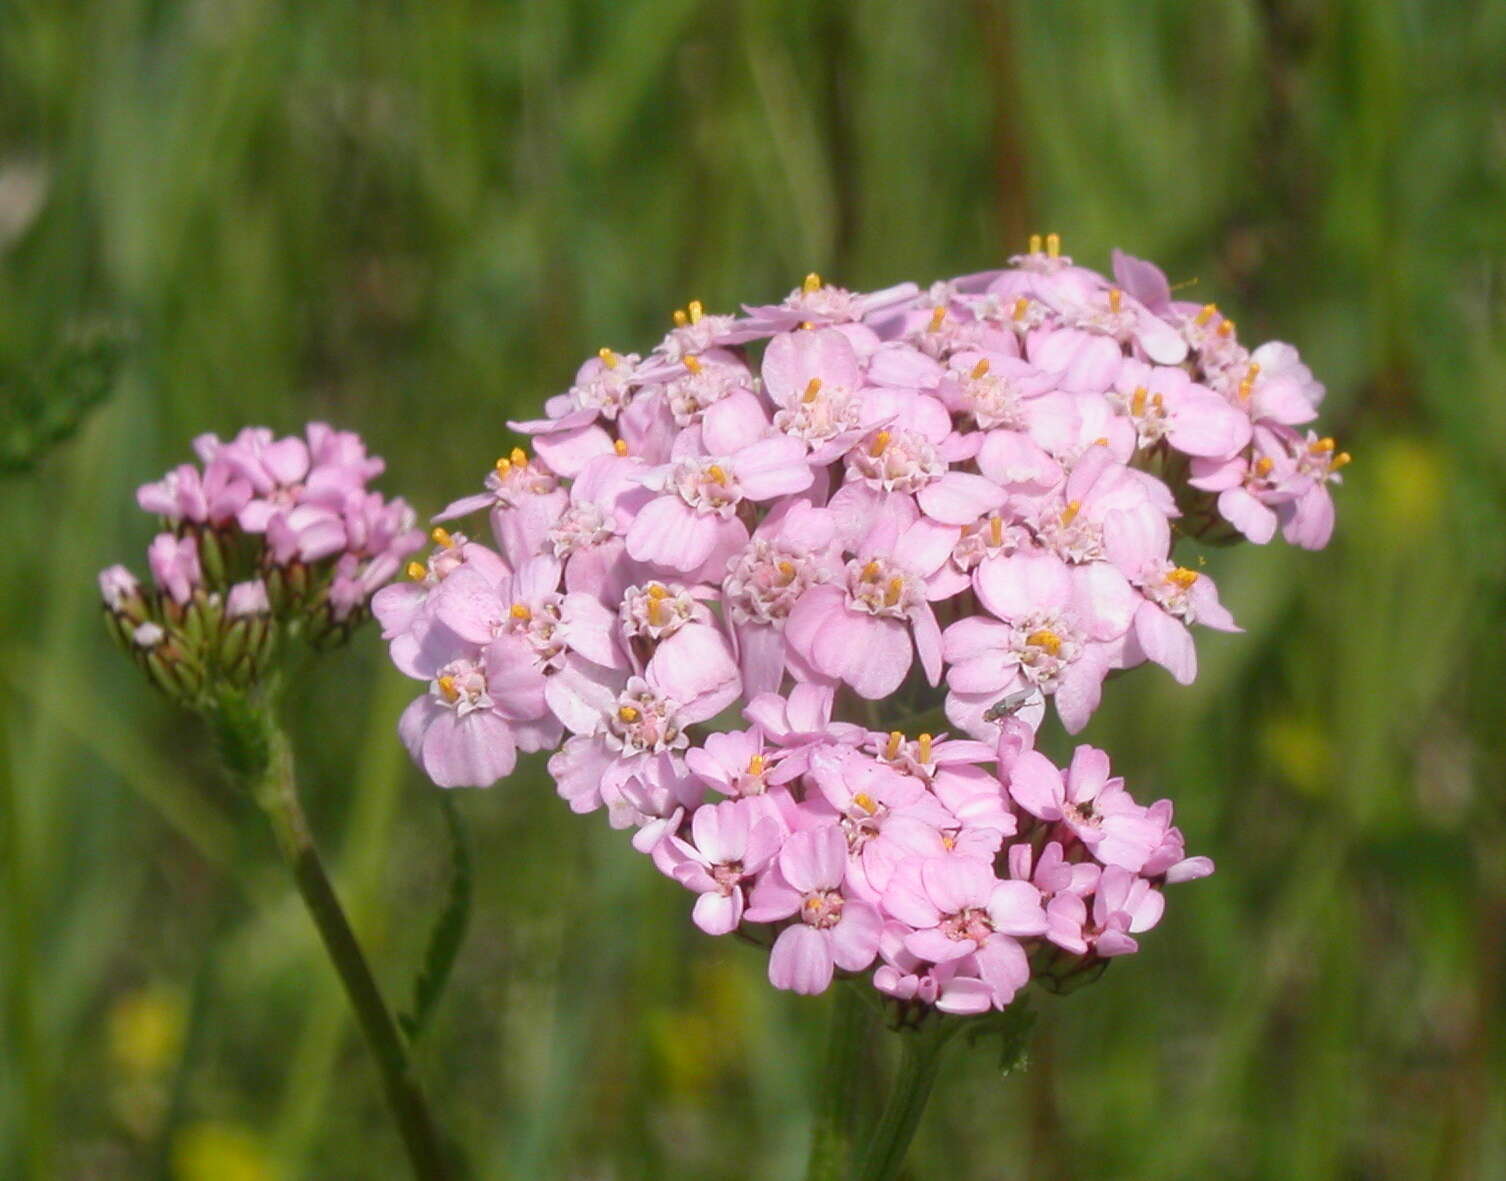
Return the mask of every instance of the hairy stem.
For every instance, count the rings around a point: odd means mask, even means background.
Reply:
[[[827,1048],[807,1168],[807,1181],[845,1181],[856,1135],[866,1078],[863,1069],[863,1048],[870,1035],[871,1020],[854,985],[839,982],[833,998]]]
[[[281,851],[293,875],[295,883],[343,985],[382,1080],[387,1099],[415,1176],[423,1181],[443,1181],[449,1174],[433,1121],[411,1070],[404,1044],[336,894],[324,870],[297,795],[290,748],[283,732],[268,720],[264,732],[266,761],[251,781],[252,792],[270,820]]]
[[[890,1181],[897,1176],[926,1105],[946,1045],[958,1025],[956,1021],[934,1021],[928,1028],[901,1032],[902,1057],[885,1107],[871,1136],[859,1167],[853,1175],[859,1181]]]

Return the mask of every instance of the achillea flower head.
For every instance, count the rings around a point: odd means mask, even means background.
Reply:
[[[440,521],[488,510],[490,539],[437,530],[434,554],[372,600],[399,669],[428,684],[399,727],[411,754],[438,784],[485,786],[511,772],[518,751],[554,750],[548,768],[573,811],[605,810],[659,868],[695,894],[693,921],[708,934],[742,933],[770,948],[770,981],[798,992],[822,992],[837,973],[866,973],[902,1014],[999,1010],[1033,979],[1058,990],[1090,979],[1161,919],[1164,886],[1211,873],[1207,858],[1187,857],[1168,802],[1139,804],[1097,749],[1082,745],[1063,769],[1033,748],[1048,705],[1072,734],[1088,724],[1109,675],[1151,661],[1185,684],[1197,676],[1194,627],[1239,630],[1200,563],[1172,556],[1175,536],[1325,545],[1333,524],[1331,490],[1349,456],[1308,428],[1324,392],[1288,344],[1245,347],[1217,307],[1177,302],[1158,267],[1116,252],[1112,278],[1072,263],[1052,234],[1001,270],[863,295],[809,277],[781,302],[714,316],[693,300],[649,354],[598,350],[538,419],[510,424],[534,441],[501,456],[481,492],[451,504]],[[187,499],[202,516],[270,504],[302,466],[296,452],[259,439],[211,496],[186,475],[152,500]],[[288,519],[299,550],[320,552],[322,520]]]
[[[367,615],[372,592],[390,580],[423,539],[411,508],[400,499],[387,500],[365,486],[383,467],[356,435],[311,422],[304,436],[279,438],[266,428],[246,428],[228,443],[208,434],[193,441],[201,465],[184,464],[136,492],[139,505],[162,521],[147,555],[153,586],[148,590],[122,565],[100,573],[101,596],[114,634],[161,688],[181,703],[200,708],[218,688],[247,689],[264,672],[279,632],[296,632],[320,648],[342,641]]]

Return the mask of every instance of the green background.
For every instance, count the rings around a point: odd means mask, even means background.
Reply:
[[[1051,229],[1078,260],[1103,268],[1113,245],[1153,258],[1237,319],[1245,340],[1290,339],[1330,388],[1322,424],[1353,454],[1328,551],[1244,547],[1209,559],[1244,636],[1201,635],[1202,676],[1189,690],[1149,667],[1118,681],[1084,737],[1109,749],[1139,795],[1172,795],[1191,848],[1218,861],[1215,878],[1179,889],[1144,951],[1072,997],[1045,999],[1031,1070],[1000,1080],[985,1054],[952,1058],[911,1158],[915,1178],[1499,1178],[1506,1175],[1506,717],[1506,101],[1506,4],[1433,2],[1108,3],[804,2],[263,3],[256,0],[0,0],[0,356],[18,364],[94,320],[123,325],[132,338],[114,397],[31,475],[6,481],[0,501],[0,723],[9,748],[0,973],[8,1003],[0,1078],[0,1175],[45,1177],[360,1178],[403,1175],[371,1068],[258,815],[219,780],[198,726],[173,714],[110,648],[97,614],[94,570],[140,557],[152,530],[131,491],[183,457],[195,432],[326,418],[362,431],[391,463],[384,485],[430,512],[474,487],[524,417],[599,346],[646,350],[689,297],[716,311],[779,297],[811,268],[854,288],[984,269]],[[828,1002],[773,993],[756,951],[694,931],[687,898],[596,817],[572,818],[533,762],[504,785],[456,797],[472,832],[478,886],[470,938],[418,1063],[440,1117],[482,1178],[795,1178],[803,1158]],[[441,810],[393,736],[410,690],[370,632],[296,677],[288,709],[314,824],[390,997],[404,999],[447,882]]]

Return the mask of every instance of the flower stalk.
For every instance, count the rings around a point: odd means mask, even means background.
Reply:
[[[386,1099],[406,1151],[414,1176],[422,1181],[444,1181],[450,1174],[439,1137],[421,1090],[413,1075],[404,1043],[321,860],[299,800],[289,742],[263,705],[230,697],[214,715],[226,764],[242,778],[268,819],[300,895],[343,986],[382,1081]]]
[[[811,1148],[807,1169],[807,1181],[842,1181],[846,1178],[862,1115],[866,1076],[864,1068],[864,1046],[870,1035],[871,1018],[856,986],[843,985],[835,989],[819,1103],[812,1130]]]
[[[885,1107],[868,1141],[868,1146],[854,1175],[859,1181],[890,1181],[898,1175],[929,1098],[945,1048],[961,1023],[954,1020],[937,1020],[933,1018],[919,1029],[900,1031],[901,1059]]]

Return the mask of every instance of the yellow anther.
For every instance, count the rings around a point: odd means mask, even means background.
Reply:
[[[1259,459],[1254,466],[1257,476],[1264,477],[1268,475],[1274,467],[1274,460],[1268,456],[1264,456]]]
[[[686,369],[693,374],[700,374],[703,369],[703,365],[697,357],[692,354],[686,354],[683,359],[683,363]]]
[[[1094,440],[1093,446],[1102,446],[1107,447],[1111,441],[1106,436],[1101,436]]]
[[[990,544],[997,549],[1002,543],[1002,518],[995,516],[990,518],[989,527]]]
[[[864,581],[873,581],[878,578],[881,572],[880,564],[876,561],[870,561],[865,564],[860,573],[861,577]]]
[[[447,549],[455,547],[455,543],[452,536],[447,530],[437,525],[431,532],[431,539],[437,545]]]
[[[944,848],[950,851],[955,848],[956,842],[956,835],[949,833],[943,833],[941,838]]]
[[[513,619],[521,621],[526,621],[532,618],[532,613],[530,608],[525,604],[520,602],[513,604],[510,608],[510,614]]]
[[[1042,250],[1042,235],[1038,234],[1031,234],[1029,238],[1029,254],[1039,254]]]
[[[452,703],[459,699],[460,694],[453,676],[444,675],[437,678],[437,685],[441,694],[445,700]]]
[[[781,579],[781,585],[789,585],[794,579],[797,573],[796,569],[792,563],[786,560],[779,563],[777,567],[780,573]]]
[[[616,455],[625,457],[628,453],[628,447],[625,441],[621,439],[616,439],[613,444],[613,449]]]
[[[1029,299],[1022,296],[1016,299],[1012,309],[1012,318],[1017,322],[1023,321],[1029,309]]]
[[[1185,590],[1191,587],[1197,580],[1199,576],[1198,572],[1184,567],[1176,567],[1166,575],[1166,580]]]
[[[1145,387],[1141,386],[1135,389],[1132,395],[1130,405],[1131,414],[1136,417],[1143,415],[1145,409],[1148,393]]]
[[[990,368],[990,361],[986,358],[982,358],[976,364],[970,372],[970,377],[975,380],[980,379],[988,373]]]
[[[1046,252],[1049,257],[1054,259],[1059,257],[1060,253],[1060,236],[1056,233],[1048,233],[1045,240]]]
[[[1310,452],[1315,455],[1332,452],[1335,450],[1336,444],[1334,439],[1330,437],[1325,437],[1315,441],[1309,445]]]
[[[723,468],[716,464],[711,464],[706,469],[706,475],[716,484],[725,486],[728,481],[727,474]]]
[[[651,626],[660,627],[663,621],[663,603],[661,598],[651,596],[648,600],[647,607],[648,620]]]
[[[799,327],[802,330],[808,331],[813,329],[815,327],[814,322],[808,320],[800,322]]]
[[[702,302],[698,300],[691,300],[688,304],[688,316],[691,323],[696,325],[704,316],[704,308]]]
[[[604,347],[598,350],[598,356],[605,366],[609,369],[616,369],[618,362],[618,357],[610,348]]]
[[[888,739],[885,750],[885,757],[892,760],[898,757],[904,738],[903,734],[898,731],[891,731],[888,736]]]
[[[814,401],[818,395],[822,385],[822,380],[818,377],[812,377],[808,383],[802,395],[802,400],[808,403]]]
[[[1352,460],[1352,456],[1346,452],[1340,452],[1332,457],[1330,461],[1330,471],[1335,471],[1349,464]]]
[[[1111,313],[1117,314],[1121,311],[1122,301],[1122,291],[1116,287],[1110,289],[1108,293],[1108,302]]]
[[[619,719],[624,723],[631,724],[637,721],[640,716],[640,711],[632,706],[625,705],[618,708],[617,715]]]
[[[426,578],[427,574],[427,567],[423,564],[416,561],[411,561],[406,568],[406,572],[409,578],[415,581],[420,581]]]
[[[1066,526],[1071,524],[1079,513],[1081,509],[1081,502],[1078,500],[1069,501],[1061,513],[1059,519],[1061,525]]]
[[[1253,380],[1247,376],[1240,384],[1238,388],[1238,397],[1241,402],[1248,402],[1252,396],[1253,390]]]
[[[928,327],[928,331],[932,333],[939,332],[945,320],[947,309],[943,306],[937,305],[933,310]]]
[[[676,309],[672,314],[672,320],[676,327],[684,327],[688,322],[688,316],[684,309]]]
[[[512,465],[519,467],[525,467],[529,462],[527,454],[521,447],[516,447],[511,450],[509,455]]]
[[[875,436],[869,448],[869,456],[874,457],[880,456],[888,446],[892,437],[888,430],[880,430]]]
[[[1152,408],[1158,412],[1164,413],[1165,409],[1163,394],[1157,393],[1151,397]]]
[[[812,272],[806,275],[802,284],[802,289],[807,295],[816,292],[823,286],[823,282],[819,274]]]
[[[500,477],[506,477],[510,472],[512,465],[510,460],[506,457],[499,457],[495,464],[495,470]]]
[[[1061,638],[1055,633],[1048,629],[1038,629],[1028,635],[1026,641],[1029,646],[1040,648],[1054,657],[1059,655],[1062,644]]]
[[[651,599],[656,600],[661,600],[670,596],[670,591],[663,584],[657,583],[653,583],[648,586],[646,592]]]
[[[1199,326],[1205,326],[1218,312],[1216,305],[1212,303],[1208,303],[1203,306],[1194,319],[1194,323]]]
[[[923,733],[918,736],[917,742],[919,762],[928,764],[931,760],[933,737],[930,733]]]
[[[1232,337],[1235,331],[1236,325],[1232,319],[1225,318],[1218,326],[1217,331],[1218,335],[1225,338]]]
[[[1246,380],[1253,382],[1259,375],[1261,371],[1261,367],[1258,363],[1252,362],[1247,369]]]
[[[871,816],[877,812],[878,804],[868,793],[858,792],[853,795],[851,803]]]
[[[755,754],[750,758],[747,769],[748,774],[754,776],[761,776],[765,770],[765,758],[760,754]]]
[[[890,579],[886,589],[885,600],[886,605],[891,606],[897,605],[902,597],[905,585],[904,578],[895,577]]]

